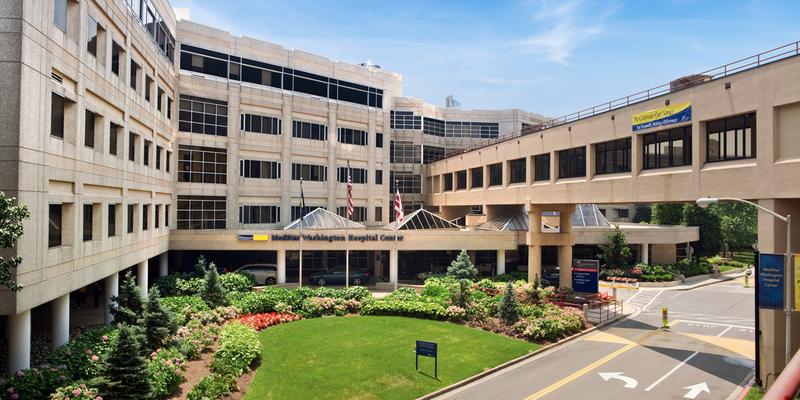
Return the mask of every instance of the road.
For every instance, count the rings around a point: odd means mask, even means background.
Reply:
[[[627,300],[638,311],[628,318],[481,379],[457,390],[443,395],[442,399],[615,399],[728,399],[749,376],[754,367],[753,288],[743,288],[741,279],[682,291],[650,289],[635,291],[619,291],[619,297]],[[661,329],[661,309],[664,305],[669,308],[670,330]]]

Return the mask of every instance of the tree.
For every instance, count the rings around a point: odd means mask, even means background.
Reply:
[[[514,324],[519,318],[516,297],[512,283],[508,282],[506,286],[505,292],[499,307],[499,317],[505,324],[510,325]]]
[[[700,240],[693,243],[693,247],[697,256],[713,256],[718,254],[722,248],[723,240],[719,217],[710,210],[702,208],[693,203],[689,203],[684,206],[682,213],[682,224],[688,226],[698,226],[700,229]]]
[[[447,275],[452,276],[458,279],[468,279],[473,280],[477,277],[478,271],[470,259],[466,251],[467,250],[462,250],[456,258],[447,269]]]
[[[647,204],[636,204],[633,218],[631,222],[638,223],[650,223],[652,219],[652,209],[651,205]]]
[[[606,268],[621,268],[626,266],[631,255],[631,251],[628,245],[625,234],[620,230],[619,225],[615,225],[615,229],[608,236],[609,244],[600,245],[600,258],[605,261]]]
[[[17,203],[16,199],[6,197],[5,193],[0,192],[0,246],[4,249],[12,249],[18,239],[22,236],[24,231],[23,220],[29,218],[30,214],[26,205]],[[8,259],[0,256],[0,286],[5,287],[13,291],[18,291],[22,290],[22,286],[18,285],[15,280],[13,271],[22,261],[21,256],[15,256]]]
[[[144,328],[146,341],[147,351],[154,351],[161,347],[165,342],[167,338],[175,333],[177,329],[176,323],[173,320],[172,315],[165,310],[161,304],[159,288],[153,288],[148,295],[147,301],[144,314]]]
[[[194,264],[196,274],[199,276],[205,276],[208,268],[208,262],[205,257],[202,254],[198,256],[195,266]]]
[[[735,250],[751,249],[757,240],[757,209],[751,205],[735,202],[722,202],[708,207],[711,212],[719,217],[722,238],[724,243],[728,249]]]
[[[201,295],[204,300],[211,308],[226,304],[226,297],[225,292],[219,282],[219,276],[215,265],[213,262],[208,265],[205,277],[205,283]]]
[[[129,400],[149,399],[151,389],[148,381],[149,377],[145,359],[140,355],[141,351],[135,330],[128,326],[122,326],[115,341],[111,346],[105,365],[103,391],[103,397],[108,399]]]
[[[683,204],[678,203],[676,204],[655,204],[652,208],[652,216],[651,221],[653,224],[670,225],[680,225],[682,221],[682,216]]]
[[[114,323],[123,323],[129,325],[136,325],[143,314],[144,308],[143,297],[140,289],[136,283],[132,273],[128,271],[125,276],[122,283],[119,288],[119,292],[117,296],[112,296],[110,311],[114,318]]]

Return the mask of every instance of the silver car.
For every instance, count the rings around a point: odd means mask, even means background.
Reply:
[[[277,281],[277,266],[274,264],[247,264],[234,271],[239,272],[248,273],[254,276],[257,285],[274,285]]]

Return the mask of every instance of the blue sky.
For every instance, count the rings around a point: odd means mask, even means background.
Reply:
[[[404,95],[422,98],[430,103],[443,105],[445,96],[452,94],[467,108],[518,108],[556,117],[668,82],[675,78],[718,66],[800,39],[800,1],[702,1],[696,0],[624,1],[554,0],[486,1],[372,1],[172,0],[173,6],[190,8],[192,20],[244,35],[352,63],[368,61],[404,75]]]

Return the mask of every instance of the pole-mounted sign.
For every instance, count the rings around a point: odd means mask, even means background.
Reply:
[[[419,356],[430,357],[434,358],[435,362],[435,378],[438,379],[438,347],[437,343],[431,342],[422,341],[416,340],[416,347],[415,351],[416,355],[416,370],[419,371]]]

